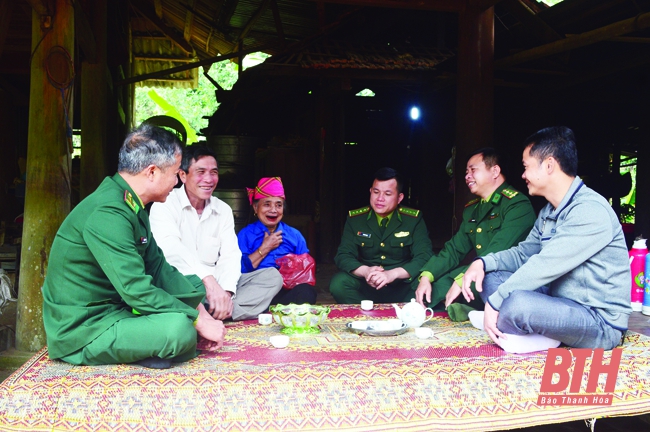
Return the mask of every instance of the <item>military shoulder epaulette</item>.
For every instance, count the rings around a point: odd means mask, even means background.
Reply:
[[[418,216],[420,211],[419,210],[406,207],[400,207],[398,210],[400,214],[409,215],[407,216],[416,217]]]
[[[370,207],[364,207],[359,209],[351,210],[349,212],[349,216],[352,217],[353,217],[368,213],[370,211]]]
[[[515,190],[507,188],[501,191],[501,194],[507,198],[510,199],[514,198],[519,192]]]
[[[140,209],[140,207],[135,201],[133,198],[132,194],[127,190],[125,190],[124,195],[124,200],[127,205],[137,214]]]
[[[475,198],[477,199],[474,199],[468,202],[465,206],[466,208],[471,206],[479,202],[479,198]]]

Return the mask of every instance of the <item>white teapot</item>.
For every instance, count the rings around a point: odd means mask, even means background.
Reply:
[[[403,308],[399,308],[397,304],[393,304],[397,317],[409,327],[414,328],[420,327],[424,323],[432,319],[434,314],[433,310],[430,308],[425,308],[413,299],[412,298],[410,303],[405,304]],[[427,317],[427,311],[431,311],[431,315]]]

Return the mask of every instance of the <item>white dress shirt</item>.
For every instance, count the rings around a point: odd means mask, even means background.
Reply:
[[[202,279],[209,275],[213,275],[224,290],[235,293],[238,281],[241,275],[241,254],[234,229],[234,219],[231,207],[213,195],[206,203],[204,210],[200,216],[190,203],[183,184],[181,188],[173,189],[164,203],[154,203],[150,212],[151,229],[157,243],[162,250],[168,262],[185,275],[195,274]]]

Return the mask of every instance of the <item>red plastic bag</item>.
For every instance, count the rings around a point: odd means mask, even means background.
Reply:
[[[294,288],[296,285],[304,283],[314,286],[316,282],[315,271],[316,273],[315,260],[307,253],[297,255],[292,253],[276,259],[276,263],[279,267],[279,271],[283,278],[283,288],[290,289]]]

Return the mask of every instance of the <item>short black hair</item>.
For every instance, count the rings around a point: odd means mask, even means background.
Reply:
[[[574,134],[570,128],[563,126],[555,126],[542,129],[537,132],[526,139],[524,143],[524,148],[531,146],[529,152],[531,156],[537,159],[540,163],[550,156],[557,160],[562,171],[566,174],[573,177],[577,175],[578,162],[577,149]]]
[[[198,161],[201,157],[210,156],[214,158],[217,163],[217,172],[219,165],[215,154],[212,149],[206,146],[202,145],[192,145],[190,146],[186,146],[183,150],[182,162],[180,167],[184,172],[188,173],[193,160],[194,161]]]
[[[383,167],[376,171],[374,176],[374,180],[383,181],[392,180],[390,179],[395,179],[397,184],[397,192],[402,194],[402,188],[403,186],[401,178],[399,174],[395,169],[388,167]]]
[[[490,147],[484,147],[474,151],[474,152],[469,155],[468,159],[476,155],[482,154],[483,163],[484,162],[487,168],[490,168],[497,165],[502,169],[501,162],[501,155],[494,148]]]

